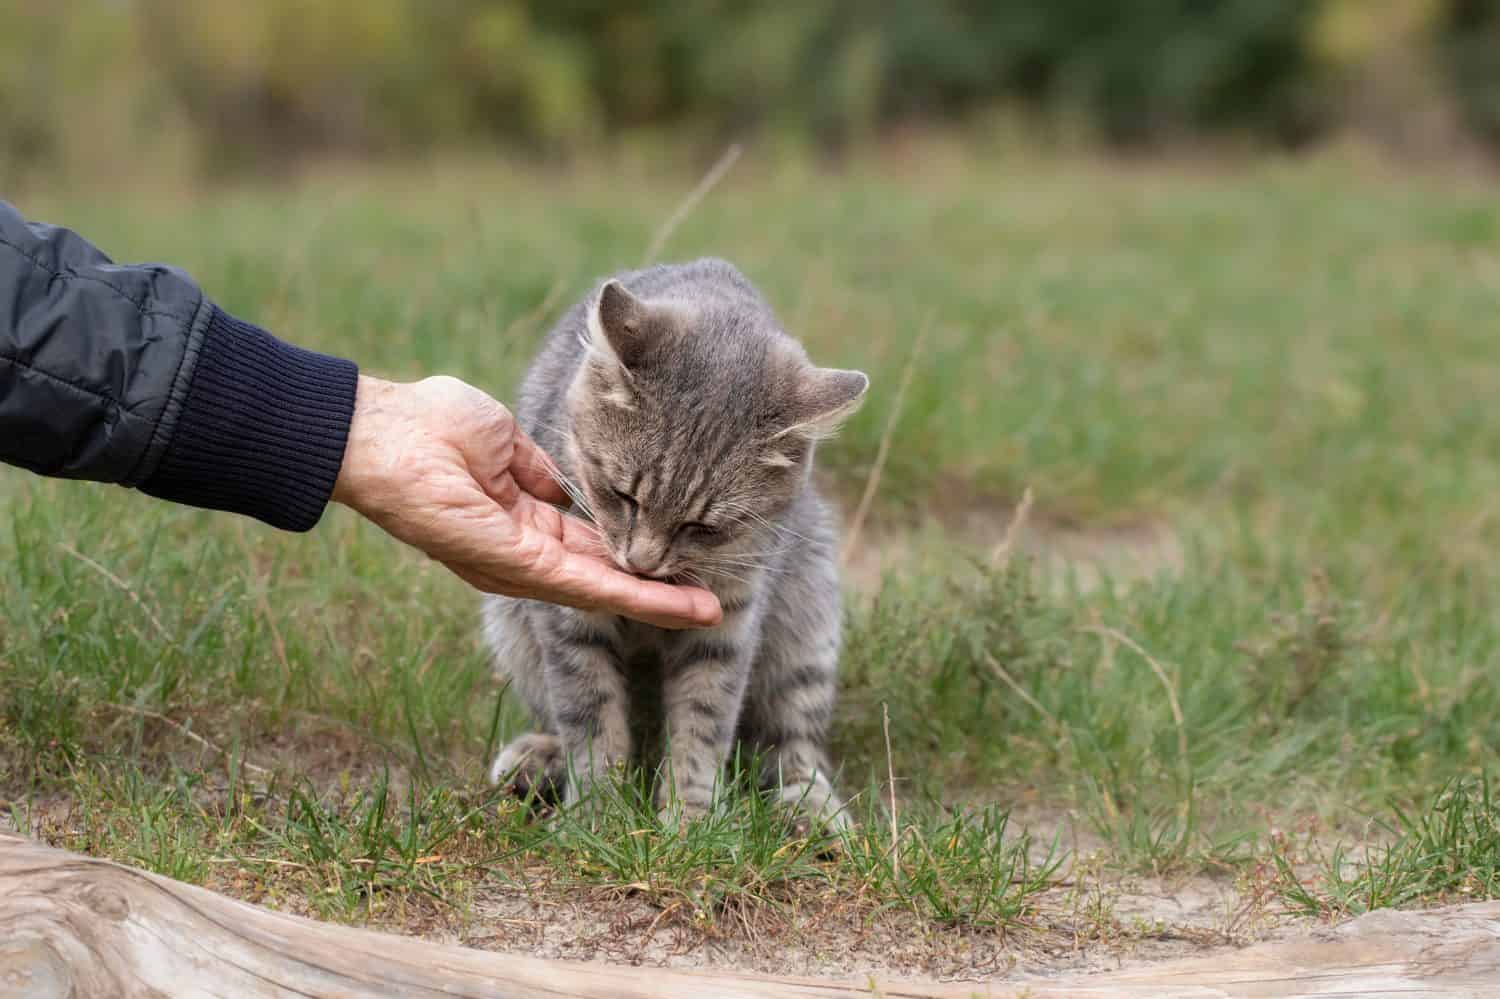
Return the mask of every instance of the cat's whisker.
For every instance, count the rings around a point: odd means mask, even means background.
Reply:
[[[738,567],[716,566],[702,566],[700,571],[717,577],[730,579],[749,586],[757,579],[759,575]]]
[[[681,571],[682,580],[694,586],[700,586],[704,589],[712,589],[707,580],[693,571]],[[742,586],[752,585],[750,580],[724,573],[718,573],[704,569],[705,573],[738,583]]]
[[[773,572],[777,569],[765,561],[755,560],[723,559],[698,559],[701,564],[727,567],[752,571],[758,571]]]
[[[698,557],[708,560],[728,560],[765,562],[785,552],[781,550],[759,551],[751,550],[743,552],[733,551],[708,551],[703,553]]]
[[[538,418],[534,418],[530,421],[530,425],[527,429],[534,434],[534,430],[546,430],[555,432],[561,435],[565,435],[568,429],[561,422]]]
[[[721,557],[744,558],[766,560],[783,555],[792,550],[794,546],[785,546],[780,548],[753,550],[749,550],[742,552],[734,552],[722,553]]]
[[[764,547],[755,547],[743,549],[747,551],[757,552],[767,554],[781,554],[798,546],[793,541],[776,538],[763,539],[757,538],[748,538],[747,541],[753,543],[763,541],[767,542]],[[727,550],[733,553],[738,553],[742,550],[731,545]],[[737,524],[745,524],[747,521],[736,521]]]
[[[707,574],[721,578],[730,580],[746,586],[752,585],[752,580],[746,577],[722,568],[704,566],[703,571]]]
[[[796,531],[783,525],[771,522],[762,517],[758,517],[760,523],[776,535],[787,536],[798,542],[806,544],[811,543],[816,543],[814,538]]]
[[[761,549],[750,549],[742,551],[715,551],[705,553],[703,557],[708,558],[731,559],[750,561],[766,562],[777,558],[793,550],[797,546],[785,546],[777,548]]]
[[[768,530],[777,535],[785,535],[803,543],[815,543],[815,539],[809,537],[781,524],[774,523],[758,512],[741,503],[731,502],[723,505],[732,515],[738,514],[737,521],[751,523]]]
[[[596,519],[592,508],[578,487],[564,479],[553,476],[570,500],[575,510],[592,520]]]
[[[565,475],[553,459],[539,449],[536,452],[541,469],[556,482],[571,501],[574,506],[592,520],[596,519],[594,511],[580,486]]]
[[[543,449],[537,448],[535,452],[541,467],[559,486],[569,498],[573,506],[590,520],[597,522],[596,512],[580,485],[564,473],[553,458]],[[531,420],[533,429],[551,431],[564,436],[568,431],[559,423],[539,419]]]
[[[700,560],[699,564],[704,570],[731,576],[748,583],[754,578],[781,578],[787,574],[787,570],[782,568],[757,565],[749,565],[737,563],[708,563]]]

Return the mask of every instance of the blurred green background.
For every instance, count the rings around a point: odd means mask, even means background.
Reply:
[[[0,0],[0,181],[10,185],[66,173],[187,170],[199,176],[284,170],[309,157],[407,157],[443,149],[500,148],[553,160],[586,156],[613,142],[669,139],[678,148],[720,147],[730,136],[806,146],[837,156],[900,129],[953,124],[1002,139],[1143,149],[1209,143],[1237,148],[1295,148],[1353,130],[1413,152],[1500,147],[1500,0],[825,0],[799,4],[781,0],[622,0],[271,0],[250,4],[180,0]]]

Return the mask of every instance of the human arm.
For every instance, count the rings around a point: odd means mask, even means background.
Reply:
[[[14,208],[0,201],[0,460],[46,475],[118,483],[175,502],[245,514],[287,530],[308,530],[318,521],[339,471],[354,403],[357,370],[351,362],[300,349],[217,308],[186,273],[160,265],[118,265],[73,231],[26,221]]]
[[[511,432],[508,411],[476,389],[449,395],[450,408],[416,412],[380,403],[415,399],[411,391],[367,392],[363,412],[356,411],[357,368],[348,361],[300,349],[222,311],[182,271],[158,265],[116,265],[97,248],[68,230],[27,222],[14,208],[0,201],[0,460],[44,475],[118,483],[173,502],[249,515],[285,530],[304,531],[315,525],[338,483],[338,498],[482,589],[612,610],[667,626],[712,624],[720,610],[708,593],[641,581],[619,572],[598,556],[591,529],[545,503],[553,497],[542,478],[467,461],[488,447],[498,456],[515,442],[481,436]],[[463,423],[460,410],[492,414],[504,411],[506,420],[473,423],[481,439],[457,441],[447,431]],[[377,470],[369,433],[351,434],[351,423],[381,439],[382,463]],[[399,439],[385,420],[399,412],[410,435]],[[508,475],[517,492],[497,495],[491,490]],[[420,460],[429,471],[412,477],[402,471]],[[447,506],[433,487],[444,482]]]

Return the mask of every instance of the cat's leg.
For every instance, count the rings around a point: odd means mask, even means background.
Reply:
[[[747,708],[747,736],[761,763],[760,782],[780,803],[825,823],[835,830],[848,826],[843,803],[834,791],[822,745],[833,705],[835,684],[833,671],[821,663],[809,662],[781,671],[781,683],[759,685]]]
[[[745,707],[742,735],[761,761],[760,785],[785,805],[838,830],[849,825],[843,804],[832,786],[827,758],[822,748],[832,716],[837,687],[836,673],[840,646],[840,614],[837,585],[830,561],[825,559],[787,576],[769,602]]]
[[[484,637],[491,652],[497,674],[507,682],[508,695],[518,698],[526,707],[535,725],[544,728],[551,725],[551,709],[547,698],[542,647],[537,639],[538,622],[534,621],[526,602],[504,597],[485,597],[482,612]],[[489,782],[498,785],[504,781],[516,796],[525,797],[534,791],[539,800],[550,804],[560,800],[566,779],[566,769],[560,743],[554,734],[539,730],[513,739],[492,761],[489,771]]]
[[[722,779],[724,765],[733,746],[748,676],[750,644],[743,630],[727,620],[725,625],[711,631],[682,634],[668,649],[664,666],[663,698],[668,742],[667,767],[656,787],[655,801],[663,821],[688,820],[708,813]]]
[[[598,780],[611,770],[628,764],[632,749],[625,678],[623,674],[618,620],[605,615],[590,614],[565,608],[555,608],[547,615],[543,666],[552,718],[568,776],[564,801],[570,806],[588,797]]]

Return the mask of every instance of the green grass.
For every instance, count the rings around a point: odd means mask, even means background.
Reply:
[[[1300,856],[1297,844],[1279,840],[1270,854],[1277,868],[1279,893],[1296,912],[1322,917],[1363,913],[1374,909],[1500,897],[1500,803],[1495,800],[1493,782],[1487,778],[1455,780],[1440,792],[1425,812],[1411,813],[1397,806],[1393,823],[1380,822],[1386,841],[1355,851],[1363,855],[1355,857],[1344,843],[1328,849],[1312,848],[1310,856]]]
[[[1463,184],[1368,174],[1331,160],[1210,175],[965,162],[937,149],[920,171],[868,164],[839,175],[746,163],[673,235],[669,255],[723,254],[741,264],[821,362],[871,371],[871,402],[820,458],[836,490],[852,498],[869,475],[903,370],[914,371],[878,491],[879,539],[907,523],[995,518],[1030,485],[1040,524],[1086,531],[1159,520],[1179,532],[1186,554],[1181,571],[1089,587],[1057,566],[990,565],[962,531],[851,607],[835,748],[863,820],[839,850],[793,840],[753,801],[681,840],[659,833],[625,800],[594,833],[509,811],[480,781],[487,750],[525,722],[486,674],[471,597],[450,577],[338,509],[310,536],[291,537],[224,516],[170,508],[115,488],[0,475],[0,790],[21,822],[51,840],[340,920],[406,914],[461,923],[474,891],[633,890],[675,914],[797,910],[807,899],[856,897],[865,908],[968,929],[1028,921],[1055,872],[1002,817],[1012,803],[1077,814],[1118,868],[1175,871],[1286,862],[1278,889],[1292,909],[1325,914],[1498,893],[1462,823],[1494,814],[1490,799],[1455,790],[1500,762],[1500,622],[1494,614],[1500,540],[1500,353],[1492,347],[1500,297],[1500,200]],[[546,326],[601,273],[634,264],[690,179],[627,169],[550,178],[454,164],[428,173],[334,175],[295,187],[132,198],[53,194],[24,201],[25,212],[78,227],[121,259],[166,259],[189,269],[223,305],[304,345],[342,354],[387,377],[455,373],[505,398]],[[1375,850],[1330,858],[1322,875],[1298,874],[1270,830],[1313,822],[1331,840],[1359,843],[1372,815],[1390,817]],[[882,806],[888,764],[900,787],[899,852]],[[1375,884],[1434,862],[1452,875]]]

